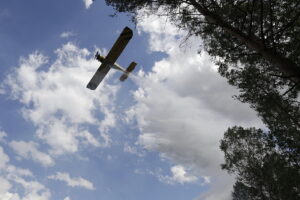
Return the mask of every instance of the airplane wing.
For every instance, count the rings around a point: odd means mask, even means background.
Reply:
[[[131,29],[127,27],[125,27],[117,40],[106,57],[108,63],[114,64],[115,63],[117,59],[123,51],[130,40],[132,38],[133,34]]]
[[[92,90],[95,90],[108,72],[110,70],[110,66],[114,64],[132,37],[133,35],[131,28],[125,27],[117,40],[114,44],[110,51],[90,81],[86,87]]]
[[[103,62],[98,69],[92,78],[89,82],[87,86],[87,88],[92,89],[90,90],[95,90],[98,86],[100,83],[104,78],[110,69],[110,68],[109,64],[108,64],[104,62]]]

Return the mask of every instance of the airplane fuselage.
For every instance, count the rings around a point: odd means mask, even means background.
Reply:
[[[116,63],[111,64],[109,65],[110,67],[115,69],[118,70],[123,71],[121,72],[126,72],[126,70],[118,64]],[[100,60],[101,64],[105,59],[105,57],[100,55],[96,55],[98,56],[96,57],[99,62]]]

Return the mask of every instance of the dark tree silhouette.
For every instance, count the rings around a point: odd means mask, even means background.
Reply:
[[[300,198],[300,190],[299,157],[291,157],[287,154],[276,148],[277,142],[271,134],[263,132],[262,130],[253,128],[245,129],[241,127],[232,127],[227,130],[221,143],[220,148],[225,154],[225,164],[222,165],[222,168],[227,170],[231,173],[237,175],[237,181],[234,186],[233,200],[256,199],[292,200]]]

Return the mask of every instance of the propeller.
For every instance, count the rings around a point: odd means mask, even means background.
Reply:
[[[100,56],[99,52],[97,51],[95,55],[95,59],[97,59],[98,61],[97,57],[98,59],[98,56]]]

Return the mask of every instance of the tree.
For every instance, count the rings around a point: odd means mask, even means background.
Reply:
[[[230,63],[237,65],[239,62],[248,64],[251,59],[251,63],[265,66],[266,70],[274,73],[279,76],[283,74],[298,81],[300,80],[300,56],[299,52],[300,42],[299,34],[300,30],[300,2],[297,0],[285,0],[281,1],[271,0],[181,0],[129,0],[125,1],[121,0],[106,0],[107,4],[113,6],[118,12],[129,12],[135,14],[142,8],[146,7],[154,12],[163,7],[170,18],[177,22],[177,25],[187,30],[192,34],[201,36],[204,40],[206,49],[211,55],[222,58],[220,62],[224,64]]]
[[[239,200],[248,198],[255,199],[293,200],[300,198],[300,183],[299,162],[291,162],[280,149],[276,148],[277,143],[273,136],[264,132],[260,129],[251,128],[247,129],[235,126],[227,130],[221,143],[220,148],[225,154],[225,164],[222,165],[222,168],[227,170],[237,176],[237,181],[234,186],[233,199]]]
[[[237,181],[233,187],[234,189],[232,194],[233,200],[254,200],[257,198],[252,194],[255,193],[251,190],[252,189],[248,187],[242,183],[238,181]]]
[[[243,102],[249,103],[266,125],[267,130],[263,131],[255,128],[245,129],[238,127],[233,127],[226,132],[221,144],[221,149],[225,154],[225,163],[222,167],[237,176],[237,181],[234,187],[233,198],[238,199],[247,194],[255,199],[292,199],[299,198],[300,187],[296,187],[295,180],[299,183],[300,163],[300,104],[299,100],[300,80],[300,0],[294,0],[126,0],[106,0],[107,4],[112,6],[119,12],[128,12],[132,14],[133,20],[137,20],[137,13],[140,9],[145,8],[154,13],[160,9],[164,8],[164,14],[180,28],[187,30],[189,34],[201,37],[204,43],[203,47],[215,60],[219,67],[219,73],[228,79],[229,83],[237,87],[240,92],[236,98]],[[284,176],[289,177],[286,182]],[[242,145],[247,144],[249,149]]]

